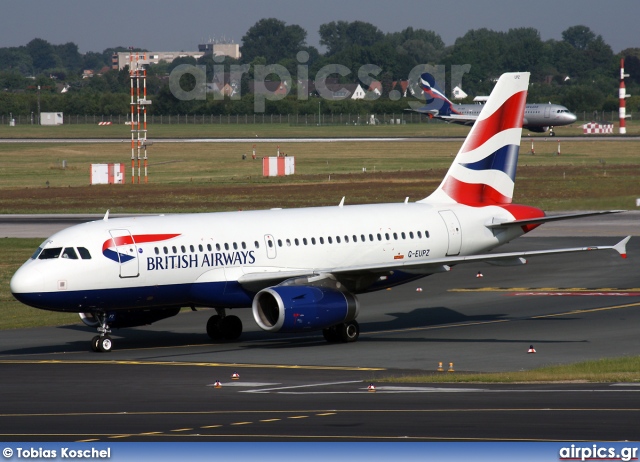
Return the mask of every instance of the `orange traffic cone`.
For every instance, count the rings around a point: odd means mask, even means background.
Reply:
[[[529,349],[527,353],[529,354],[536,353],[536,351],[533,346],[534,345],[530,345]]]

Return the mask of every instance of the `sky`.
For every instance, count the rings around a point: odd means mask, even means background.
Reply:
[[[101,52],[107,48],[118,46],[143,48],[152,51],[196,51],[198,43],[212,39],[227,39],[239,44],[246,31],[260,19],[274,17],[291,24],[298,24],[308,32],[307,43],[320,49],[318,30],[320,25],[333,21],[365,21],[375,25],[384,32],[397,32],[409,27],[431,30],[440,35],[447,46],[471,29],[487,28],[497,31],[506,31],[511,28],[534,27],[540,32],[542,40],[561,40],[561,32],[574,25],[584,25],[603,37],[616,53],[626,48],[640,47],[640,0],[439,0],[358,0],[225,0],[9,0],[3,0],[0,18],[0,47],[25,45],[34,38],[41,38],[53,44],[76,43],[82,53],[89,51]]]

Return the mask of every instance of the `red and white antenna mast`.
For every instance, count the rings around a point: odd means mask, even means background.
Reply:
[[[620,74],[619,97],[619,134],[626,134],[625,120],[627,116],[626,114],[625,99],[631,96],[626,93],[624,81],[625,77],[629,77],[629,74],[624,74],[624,59],[621,59],[620,64]]]

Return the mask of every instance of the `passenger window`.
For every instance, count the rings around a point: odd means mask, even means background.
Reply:
[[[226,243],[224,245],[225,250],[229,250],[229,245],[230,244]]]
[[[71,248],[65,248],[62,253],[62,258],[73,259],[78,259],[78,257],[74,249],[74,248],[69,247]]]
[[[235,251],[236,249],[237,251],[238,247],[236,242],[233,242],[233,247]]]
[[[389,233],[385,233],[385,237],[387,241],[390,240],[390,237]]]
[[[305,246],[308,245],[307,238],[303,238],[303,243]]]
[[[413,232],[409,232],[409,236],[412,240],[414,237]]]
[[[159,253],[159,249],[160,248],[156,247],[154,249],[155,254],[158,255],[159,255],[160,251]]]
[[[398,240],[398,237],[397,233],[394,232],[393,235],[394,240]]]
[[[381,241],[382,239],[382,237],[380,233],[377,233],[377,237],[378,241]]]
[[[345,243],[349,243],[349,236],[347,235],[344,236]]]
[[[430,231],[425,231],[425,237],[428,238],[430,237],[429,232]]]
[[[340,237],[338,236],[336,236],[336,243],[339,243],[337,244],[341,243]]]
[[[332,244],[333,243],[332,238],[330,235],[327,239],[329,244]]]
[[[289,247],[291,246],[291,242],[290,239],[286,239],[286,241],[285,241],[287,246]]]
[[[174,254],[177,254],[177,250],[176,246],[172,246],[172,250]]]
[[[295,245],[298,246],[299,246],[299,240],[300,239],[296,238],[294,240]]]
[[[311,242],[314,246],[316,243],[316,241],[314,237],[311,238]]]
[[[256,241],[254,243],[256,249],[260,248],[259,247],[259,243],[260,242]]]
[[[186,249],[184,245],[182,245],[181,248],[182,253],[186,253]]]
[[[91,259],[91,257],[90,253],[86,248],[82,247],[78,247],[77,249],[79,254],[82,259]],[[156,253],[159,254],[159,250],[160,249],[156,248]]]
[[[406,235],[405,232],[401,232],[401,235],[402,239],[406,239]]]
[[[279,247],[282,247],[282,241],[283,240],[279,239],[277,241]]]
[[[44,249],[40,254],[38,258],[41,259],[54,259],[59,257],[62,250],[61,246],[60,248],[52,248]]]
[[[325,238],[321,237],[319,239],[320,244],[324,244],[324,239]]]
[[[165,247],[163,247],[163,251],[165,255],[168,254],[168,249],[165,245]]]
[[[194,253],[195,251],[195,249],[193,245],[190,245],[190,252]]]
[[[221,250],[221,247],[219,243],[217,243],[216,246],[216,250],[219,251]],[[211,246],[209,244],[208,248],[209,246],[209,250],[211,250]]]
[[[417,233],[417,237],[420,238],[422,238],[421,232],[419,230]]]
[[[207,244],[207,247],[208,251],[212,251],[212,247],[211,244]],[[219,251],[219,244],[217,244],[217,247]]]
[[[199,244],[198,248],[200,252],[204,252],[202,251],[204,250],[202,244]]]
[[[273,244],[271,240],[268,240],[267,242],[269,247],[272,248],[273,246]]]
[[[242,249],[246,249],[246,243],[243,241],[241,244]]]
[[[369,240],[372,241],[374,240],[374,238],[372,234],[369,234]]]

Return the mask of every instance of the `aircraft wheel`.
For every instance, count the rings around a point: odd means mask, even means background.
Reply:
[[[549,135],[550,137],[554,137],[555,136],[555,132],[552,130],[550,130]]]
[[[343,343],[349,343],[357,341],[359,337],[360,331],[359,324],[354,320],[349,322],[338,325],[337,331],[340,339]]]
[[[109,336],[99,337],[98,348],[100,352],[110,352],[112,349],[113,343],[110,337]]]
[[[91,341],[91,350],[94,352],[98,352],[100,351],[99,348],[100,337],[101,336],[97,335],[93,337]]]
[[[243,328],[242,323],[239,317],[231,315],[233,316],[226,316],[222,318],[219,324],[219,328],[223,338],[226,340],[235,340],[239,338],[242,333]]]
[[[339,341],[340,340],[337,331],[336,326],[331,326],[331,327],[323,329],[322,332],[324,337],[327,342],[331,343],[335,343]]]
[[[214,315],[209,318],[206,326],[206,330],[209,337],[213,340],[218,340],[221,338],[220,325],[221,317],[218,315]]]

